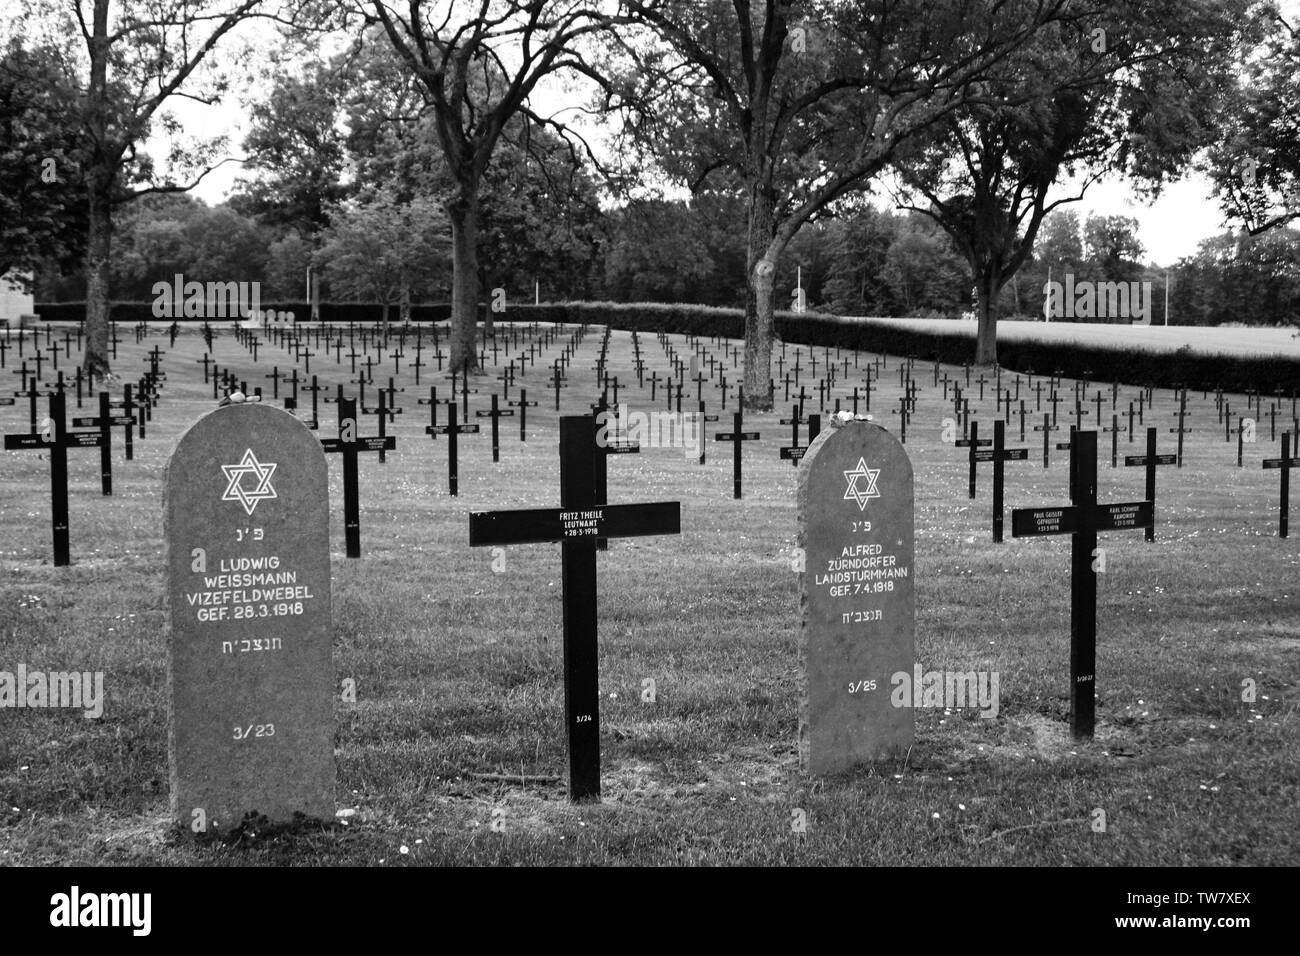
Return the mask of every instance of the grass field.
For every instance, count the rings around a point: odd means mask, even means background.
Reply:
[[[1300,337],[1294,328],[1211,327],[1089,323],[1055,320],[1051,322],[999,320],[998,325],[998,341],[1037,341],[1051,343],[1069,343],[1120,350],[1137,349],[1156,352],[1171,352],[1186,346],[1196,353],[1231,356],[1280,356],[1300,360]],[[895,318],[872,318],[871,321],[892,324],[923,331],[944,334],[959,334],[974,339],[975,322],[944,319]]]
[[[103,670],[108,700],[101,720],[66,711],[0,710],[0,862],[11,864],[842,864],[1073,865],[1296,864],[1300,858],[1300,538],[1277,538],[1278,475],[1259,466],[1279,453],[1264,416],[1241,470],[1210,398],[1192,394],[1185,468],[1160,468],[1155,543],[1132,531],[1101,536],[1109,558],[1098,587],[1098,737],[1079,743],[1068,736],[1069,544],[1063,537],[991,542],[987,467],[978,501],[967,500],[965,453],[941,440],[950,410],[926,365],[914,370],[922,387],[906,443],[916,471],[917,660],[927,669],[999,671],[999,716],[920,709],[911,754],[835,778],[809,779],[797,767],[798,579],[790,568],[795,536],[795,469],[778,458],[790,405],[745,420],[763,439],[745,446],[745,500],[731,499],[731,446],[712,442],[704,467],[667,448],[610,459],[609,502],[681,500],[682,535],[616,542],[599,558],[603,803],[573,807],[565,799],[559,548],[544,544],[508,548],[504,572],[494,573],[490,550],[468,548],[468,512],[558,504],[557,412],[544,378],[558,345],[520,382],[538,402],[521,445],[515,421],[504,420],[502,462],[494,466],[486,434],[461,438],[460,498],[446,495],[445,440],[430,441],[409,370],[388,462],[362,461],[362,560],[344,559],[339,466],[331,461],[335,669],[357,683],[358,703],[337,705],[337,806],[355,812],[334,825],[246,831],[227,841],[195,841],[169,827],[162,470],[179,434],[214,404],[201,376],[202,340],[188,333],[166,354],[164,399],[129,465],[115,435],[115,497],[100,497],[96,452],[71,452],[73,567],[50,567],[48,465],[33,453],[0,452],[0,668]],[[1007,508],[1065,502],[1066,462],[1059,452],[1045,471],[1032,431],[1030,462],[1008,464]],[[593,400],[598,333],[589,334],[574,360],[561,411],[576,415]],[[648,410],[649,388],[636,388],[629,333],[613,333],[608,361],[632,410]],[[226,334],[214,354],[256,385],[288,354],[266,345],[257,364]],[[1099,498],[1118,502],[1142,497],[1142,468],[1111,469],[1104,435]],[[1161,452],[1172,451],[1173,393],[1157,391],[1146,421],[1159,423]],[[143,352],[167,339],[123,344],[115,369],[132,378],[144,370]],[[898,407],[898,360],[889,357],[872,408]],[[28,430],[23,401],[0,412],[4,432]],[[644,336],[647,373],[670,368],[662,347]],[[349,377],[318,357],[311,367],[331,384]],[[470,408],[485,408],[494,378],[480,377]],[[991,387],[976,413],[983,433],[994,414]],[[322,434],[334,434],[333,406],[322,406]],[[1245,678],[1257,683],[1255,703],[1241,701]],[[640,699],[644,679],[655,680],[656,702]],[[796,809],[807,814],[806,833],[792,830]],[[444,397],[445,376],[425,374]],[[1105,833],[1089,823],[1103,809]],[[1122,387],[1120,408],[1138,394]]]

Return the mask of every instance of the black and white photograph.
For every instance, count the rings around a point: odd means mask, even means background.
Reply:
[[[928,870],[965,906],[1047,920],[1068,900],[1078,937],[1258,945],[1260,879],[1300,864],[1300,529],[1288,530],[1300,469],[1300,0],[4,0],[0,18],[0,893],[8,922],[92,940],[168,939],[200,891],[217,907],[266,892],[295,911],[334,900],[345,867],[350,902],[397,926],[397,897],[430,885],[401,870],[650,869],[860,870],[877,907],[934,921]]]

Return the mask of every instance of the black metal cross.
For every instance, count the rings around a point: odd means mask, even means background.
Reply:
[[[361,412],[365,415],[376,415],[378,425],[378,439],[387,439],[387,423],[392,421],[392,415],[389,410],[387,397],[388,389],[377,389],[377,406],[367,408],[364,404],[364,384],[361,384],[362,402]],[[385,449],[387,446],[381,441],[376,447],[379,464],[386,463]]]
[[[458,446],[457,435],[463,433],[479,433],[478,424],[457,424],[457,409],[454,399],[447,402],[448,425],[436,425],[436,406],[430,410],[435,422],[426,428],[425,433],[435,437],[439,434],[446,434],[448,438],[448,472],[449,492],[450,496],[458,496]]]
[[[1111,468],[1117,467],[1118,451],[1118,436],[1125,431],[1125,428],[1119,424],[1119,416],[1112,413],[1112,424],[1108,427],[1102,427],[1101,432],[1111,434]],[[1100,417],[1097,422],[1100,424]]]
[[[1160,455],[1156,453],[1158,429],[1150,426],[1147,430],[1147,438],[1146,455],[1126,455],[1124,461],[1125,467],[1146,466],[1145,491],[1147,500],[1152,501],[1153,520],[1156,489],[1156,467],[1162,465],[1177,465],[1177,454]],[[1147,527],[1145,537],[1147,541],[1154,541],[1154,519],[1151,525]]]
[[[327,387],[319,384],[317,375],[312,375],[310,384],[303,384],[302,389],[311,393],[312,397],[312,410],[310,419],[303,422],[309,429],[316,430],[319,426],[318,403],[319,405],[319,393],[322,389]]]
[[[1179,422],[1178,428],[1174,429],[1170,429],[1170,432],[1177,433],[1178,437],[1177,442],[1177,467],[1181,468],[1183,463],[1183,453],[1184,435],[1192,430],[1185,427],[1186,405],[1186,390],[1184,389],[1180,394],[1180,405],[1177,414]]]
[[[1071,534],[1071,729],[1075,737],[1092,737],[1095,729],[1096,645],[1096,572],[1093,565],[1099,531],[1145,528],[1153,524],[1153,503],[1149,501],[1103,504],[1097,503],[1097,432],[1074,431],[1070,447],[1071,505],[1046,508],[1013,509],[1013,537]]]
[[[797,466],[800,461],[819,434],[821,415],[809,415],[807,419],[808,427],[808,440],[806,445],[800,446],[798,442],[799,423],[803,420],[801,416],[802,405],[798,405],[792,419],[782,420],[782,424],[792,424],[793,428],[792,445],[780,448],[779,456],[780,460],[790,460],[793,466]]]
[[[520,399],[508,402],[510,406],[519,408],[520,434],[520,442],[526,442],[526,424],[527,408],[532,407],[536,407],[538,403],[535,401],[528,401],[526,397],[526,388],[520,388]]]
[[[99,395],[99,414],[95,417],[74,417],[72,421],[73,427],[98,427],[101,441],[98,446],[101,451],[101,488],[103,496],[112,496],[111,426],[125,426],[129,431],[135,422],[134,416],[127,413],[113,417],[109,394],[102,391]]]
[[[499,419],[504,416],[513,416],[515,411],[511,408],[503,409],[499,408],[498,397],[494,392],[491,396],[491,410],[476,410],[475,416],[480,418],[488,416],[491,420],[491,434],[492,458],[494,463],[499,462]]]
[[[555,406],[557,413],[560,409],[560,390],[567,387],[558,359],[553,367],[552,385],[555,393]]]
[[[264,378],[271,379],[273,383],[273,400],[278,400],[278,387],[281,380],[287,380],[288,375],[279,372],[278,366],[273,366],[273,372],[264,376]],[[206,375],[206,365],[205,368],[205,384],[207,380]]]
[[[1265,459],[1262,463],[1263,469],[1279,469],[1281,473],[1280,478],[1279,525],[1279,537],[1284,538],[1288,537],[1289,481],[1289,472],[1292,467],[1300,467],[1300,457],[1291,457],[1291,442],[1292,436],[1290,432],[1284,432],[1281,441],[1281,457],[1276,459]]]
[[[992,445],[991,439],[978,439],[978,421],[971,423],[969,438],[958,439],[953,443],[957,447],[966,447],[970,449],[968,457],[968,496],[972,501],[977,497],[977,460],[977,450],[981,447]]]
[[[1005,448],[1005,422],[999,419],[994,421],[994,436],[992,449],[982,449],[972,446],[971,454],[974,462],[993,462],[992,534],[994,543],[1003,542],[1004,492],[1004,465],[1006,461],[1024,461],[1028,459],[1028,448]],[[972,429],[972,439],[976,436],[973,422]]]
[[[374,452],[396,449],[396,438],[392,436],[358,437],[357,406],[356,399],[340,398],[338,402],[338,439],[324,438],[320,440],[324,453],[341,453],[343,462],[344,507],[346,548],[348,558],[361,558],[359,515],[359,493],[358,452]]]
[[[721,441],[731,441],[733,445],[733,498],[742,499],[742,450],[744,441],[755,441],[760,439],[760,432],[746,432],[742,431],[743,423],[743,411],[735,411],[733,415],[733,431],[716,433],[715,440]]]
[[[100,432],[67,432],[65,424],[65,396],[59,392],[49,395],[49,421],[46,427],[35,433],[4,435],[4,450],[32,450],[49,452],[51,483],[51,513],[54,561],[54,566],[68,566],[70,561],[69,509],[68,502],[67,449],[100,447],[102,437]]]
[[[562,566],[566,732],[569,754],[569,797],[572,802],[600,800],[599,699],[597,620],[597,541],[603,539],[680,533],[680,503],[672,502],[620,505],[596,504],[594,475],[598,454],[592,416],[564,416],[560,422],[561,508],[470,513],[469,544],[475,547],[559,542],[562,549]]]

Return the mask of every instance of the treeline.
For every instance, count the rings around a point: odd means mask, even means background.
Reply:
[[[449,301],[452,363],[476,367],[476,322],[488,300],[651,299],[739,306],[744,313],[746,404],[765,406],[777,307],[901,315],[975,315],[975,363],[996,363],[999,318],[1040,315],[1047,276],[1089,282],[1065,312],[1092,316],[1092,296],[1106,294],[1110,319],[1163,321],[1164,283],[1123,217],[1057,218],[1067,183],[1123,182],[1147,196],[1191,174],[1206,179],[1211,213],[1265,241],[1223,236],[1169,270],[1172,322],[1295,320],[1295,237],[1284,230],[1300,221],[1300,169],[1295,125],[1277,120],[1299,114],[1300,33],[1268,0],[1204,0],[1189,17],[1178,3],[971,3],[966,0],[781,0],[574,5],[563,0],[495,0],[491,5],[444,3],[435,17],[358,16],[346,3],[324,20],[278,19],[277,56],[258,56],[252,23],[267,15],[262,5],[188,1],[161,18],[145,0],[97,3],[95,18],[29,0],[0,51],[0,271],[40,272],[45,294],[86,298],[86,372],[109,372],[109,303],[145,295],[180,272],[192,281],[264,282],[267,297],[309,295],[300,285],[311,273],[311,303],[376,303],[385,322],[422,302]],[[180,127],[167,101],[174,96],[214,103],[246,86],[237,144]],[[158,197],[183,192],[238,153],[242,177],[221,212]],[[1127,282],[1153,284],[1136,310]]]
[[[494,266],[483,299],[503,288],[507,302],[555,301],[678,302],[741,308],[744,300],[744,250],[732,227],[744,210],[742,200],[708,196],[694,202],[644,201],[588,216],[559,233],[534,228],[522,206],[498,210],[482,238]],[[999,312],[1010,319],[1043,319],[1046,281],[1072,275],[1076,281],[1151,282],[1152,322],[1164,324],[1167,280],[1170,325],[1300,325],[1300,232],[1289,227],[1254,236],[1231,232],[1202,241],[1197,252],[1164,271],[1144,263],[1135,219],[1091,216],[1082,223],[1074,210],[1058,210],[1047,217],[1032,256],[1002,291]],[[304,299],[306,268],[314,260],[322,267],[327,301],[385,303],[364,278],[373,258],[366,246],[377,237],[348,227],[348,211],[341,211],[320,251],[313,253],[293,229],[269,229],[236,201],[211,208],[192,197],[163,195],[142,199],[122,217],[112,269],[116,300],[150,302],[158,278],[182,274],[189,280],[260,281],[264,302]],[[839,218],[811,225],[797,236],[778,274],[779,306],[791,308],[800,282],[808,309],[836,314],[956,318],[974,308],[968,268],[947,234],[926,216],[865,205]],[[410,302],[446,302],[451,285],[447,237],[434,231],[414,249]],[[79,301],[85,298],[84,274],[51,266],[37,274],[38,302]]]

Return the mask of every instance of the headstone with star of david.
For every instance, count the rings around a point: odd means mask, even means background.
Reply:
[[[835,773],[906,750],[913,740],[914,716],[909,707],[894,707],[894,675],[903,674],[911,682],[914,668],[914,501],[912,464],[899,441],[887,430],[869,421],[853,420],[818,436],[799,465],[798,485],[799,541],[802,556],[800,645],[804,664],[799,741],[801,765],[812,774]]]
[[[169,666],[170,717],[169,736],[171,814],[174,821],[196,833],[229,831],[251,814],[276,823],[293,821],[297,815],[332,820],[335,815],[334,718],[327,468],[319,439],[297,418],[268,404],[237,404],[219,408],[202,417],[181,438],[167,466],[164,503],[170,613]]]

